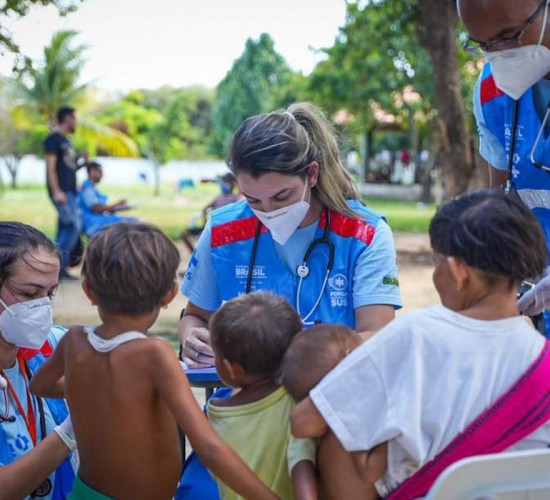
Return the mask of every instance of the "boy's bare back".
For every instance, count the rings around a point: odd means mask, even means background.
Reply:
[[[70,407],[79,446],[80,460],[80,475],[85,482],[94,488],[116,498],[149,499],[172,498],[179,478],[182,460],[176,423],[175,419],[161,398],[155,383],[160,363],[165,363],[165,341],[158,339],[138,339],[121,345],[108,353],[97,353],[88,342],[86,332],[80,327],[73,327],[67,335],[64,354],[65,364],[65,394]],[[178,363],[173,352],[173,363]]]

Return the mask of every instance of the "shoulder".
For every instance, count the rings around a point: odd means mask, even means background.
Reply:
[[[381,215],[367,207],[357,200],[349,200],[348,205],[357,215],[357,217],[352,217],[348,215],[337,212],[331,212],[331,217],[330,228],[332,232],[344,238],[354,238],[368,245],[372,243],[379,226],[386,225]]]
[[[258,221],[245,199],[237,202],[213,211],[211,215],[211,246],[216,247],[235,242],[253,238],[256,232]]]
[[[231,221],[237,218],[245,217],[254,215],[247,202],[243,199],[216,209],[211,212],[211,216],[213,223],[221,223]]]
[[[478,94],[480,105],[482,106],[502,96],[506,97],[503,91],[498,88],[495,82],[489,63],[486,63],[476,85],[476,94]]]
[[[53,132],[47,136],[44,143],[46,151],[46,153],[55,152],[51,150],[57,148],[62,141],[63,137],[57,132]]]

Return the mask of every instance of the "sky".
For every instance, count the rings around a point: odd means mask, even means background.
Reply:
[[[233,62],[242,53],[247,38],[257,39],[261,33],[268,32],[275,41],[275,48],[287,61],[293,70],[301,70],[307,75],[323,56],[314,50],[331,46],[345,17],[345,0],[84,0],[75,13],[61,18],[54,7],[35,7],[25,18],[4,22],[24,54],[36,60],[41,60],[43,47],[49,42],[54,31],[72,28],[80,33],[76,41],[89,47],[85,54],[87,61],[82,76],[82,82],[93,82],[98,87],[106,90],[121,91],[137,88],[156,88],[166,84],[177,87],[199,84],[214,88],[230,69]],[[0,60],[0,74],[9,75],[14,62],[9,55],[1,55]]]

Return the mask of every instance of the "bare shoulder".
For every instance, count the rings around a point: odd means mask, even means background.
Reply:
[[[161,362],[166,359],[178,359],[174,347],[170,343],[165,340],[161,338],[155,337],[149,337],[141,343],[142,349],[147,352],[148,355],[151,356],[151,360],[156,363]]]

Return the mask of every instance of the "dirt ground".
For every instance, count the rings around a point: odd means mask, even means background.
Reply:
[[[404,307],[398,314],[428,306],[438,302],[438,297],[434,288],[431,277],[433,268],[431,259],[428,235],[421,234],[395,233],[394,237],[398,256],[399,272],[399,277]],[[74,324],[97,324],[99,320],[95,307],[91,306],[81,289],[79,281],[62,281],[53,302],[54,316],[54,322],[66,326]],[[159,318],[151,331],[164,336],[175,335],[181,309],[185,306],[186,299],[179,294],[166,310],[161,310]],[[180,245],[180,251],[182,258],[181,270],[185,269],[190,254]]]

